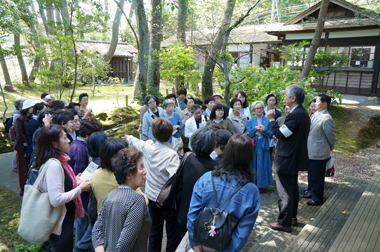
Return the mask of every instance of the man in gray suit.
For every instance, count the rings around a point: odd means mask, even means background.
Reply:
[[[327,110],[327,109],[331,102],[331,97],[325,94],[318,94],[316,101],[316,111],[312,118],[308,140],[308,150],[309,162],[308,181],[310,189],[310,194],[306,196],[311,197],[311,200],[307,202],[307,205],[323,205],[323,197],[325,172],[326,164],[330,157],[330,153],[333,149],[336,141],[335,128],[335,124],[333,119]]]

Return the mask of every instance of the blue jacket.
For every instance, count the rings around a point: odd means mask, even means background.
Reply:
[[[149,109],[148,110],[144,115],[143,120],[142,130],[142,134],[147,136],[148,138],[148,140],[152,140],[152,141],[156,142],[156,139],[153,137],[151,127],[151,122],[158,117]],[[161,107],[157,107],[159,113],[159,117],[162,117],[164,114],[164,112],[162,108]]]
[[[177,112],[173,112],[172,117],[169,118],[167,114],[165,112],[163,116],[163,117],[167,118],[171,123],[174,127],[174,125],[178,125],[178,122],[180,122],[180,126],[179,129],[174,132],[172,136],[169,140],[168,142],[170,143],[172,142],[172,138],[173,137],[178,138],[180,137],[179,130],[182,130],[184,127],[184,125],[181,119],[179,114]]]
[[[229,252],[236,251],[240,251],[246,243],[255,223],[261,203],[260,202],[260,195],[256,186],[250,182],[242,188],[227,202],[221,207],[222,210],[227,211],[230,215],[231,221],[237,223],[237,225],[233,231],[230,243],[228,245],[223,251]],[[196,182],[191,199],[190,206],[187,217],[188,217],[187,227],[189,234],[189,240],[190,246],[198,246],[193,240],[194,223],[199,213],[204,207],[209,206],[215,207],[215,202],[211,178],[211,172],[207,172]],[[218,203],[219,205],[226,200],[240,185],[238,185],[236,180],[233,176],[229,182],[218,177],[214,176],[214,180]]]

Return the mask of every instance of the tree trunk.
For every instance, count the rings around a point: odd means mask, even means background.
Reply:
[[[114,19],[112,27],[112,35],[110,45],[108,50],[103,57],[106,62],[107,60],[107,62],[111,60],[113,56],[117,46],[119,33],[120,20],[122,15],[122,11],[124,6],[124,0],[120,0],[119,2],[119,6],[117,6],[117,8]]]
[[[26,16],[29,18],[25,19],[27,18],[24,19],[25,15],[21,16],[23,20],[28,26],[29,27],[31,36],[34,43],[34,47],[36,55],[34,57],[32,69],[29,75],[29,83],[30,83],[34,82],[35,78],[34,73],[39,69],[41,62],[41,58],[38,54],[40,49],[41,49],[41,45],[39,39],[38,33],[36,28],[38,25],[38,21],[36,17],[36,13],[34,7],[30,0],[29,2],[32,9],[31,11],[26,5],[25,10]]]
[[[139,79],[138,81],[139,73],[139,66],[137,66],[135,77],[135,79],[133,87],[133,94],[134,98],[139,96],[141,92],[141,85],[139,85]]]
[[[222,23],[218,32],[213,42],[211,52],[207,60],[204,65],[204,70],[202,78],[202,97],[204,98],[208,96],[212,96],[213,92],[212,81],[214,68],[223,44],[223,38],[227,29],[230,24],[236,0],[226,0],[226,6]]]
[[[187,8],[188,0],[178,0],[178,9],[177,24],[178,22],[177,29],[177,40],[182,42],[183,45],[186,46],[186,26],[187,12]],[[180,87],[184,85],[185,80],[184,76],[180,76],[175,79],[175,85],[176,87]]]
[[[129,20],[132,20],[134,12],[135,6],[136,5],[135,0],[132,0],[130,4],[131,4],[128,17]]]
[[[177,40],[180,41],[186,46],[186,28],[187,10],[187,0],[178,0],[178,15],[177,20],[178,24],[177,29]]]
[[[162,0],[152,0],[152,16],[151,23],[150,44],[149,53],[148,72],[147,79],[148,87],[148,91],[153,92],[159,92],[160,81],[159,64],[159,58],[157,53],[160,49],[160,46],[162,38]]]
[[[55,28],[54,10],[54,8],[52,2],[48,1],[46,1],[46,7],[47,19],[48,23],[47,23],[50,30],[55,30],[56,26]]]
[[[57,27],[62,27],[61,11],[59,8],[55,8],[55,16]]]
[[[70,29],[71,22],[71,19],[68,8],[67,1],[65,0],[61,0],[61,9],[62,23],[64,27],[65,31],[65,34],[71,37],[73,36],[73,32],[71,27]]]
[[[37,1],[39,9],[39,13],[41,17],[45,30],[46,34],[49,35],[51,33],[50,26],[49,26],[47,18],[45,14],[42,2],[38,1]]]
[[[146,16],[144,6],[143,0],[136,0],[135,10],[135,14],[138,28],[139,44],[139,53],[138,58],[139,70],[137,78],[138,80],[138,85],[140,85],[141,95],[145,97],[146,91],[146,85],[147,77],[146,79],[147,73],[146,75],[147,69],[147,57],[149,54],[149,34]]]
[[[5,82],[4,90],[9,91],[15,91],[13,87],[9,73],[6,62],[4,57],[3,50],[0,43],[0,62],[4,76]]]
[[[20,43],[20,34],[14,34],[14,42],[16,53],[17,58],[19,65],[21,73],[22,81],[23,85],[27,86],[27,87],[31,88],[30,84],[29,83],[28,77],[24,60],[22,55]]]
[[[245,19],[245,18],[249,16],[251,11],[259,4],[260,0],[257,0],[257,1],[247,12],[244,16],[242,15],[239,19],[234,22],[232,26],[229,27],[226,31],[223,39],[222,50],[222,55],[223,71],[225,79],[225,91],[224,98],[228,106],[230,106],[230,85],[238,83],[245,79],[245,77],[244,77],[240,80],[239,81],[231,82],[229,78],[229,74],[228,70],[229,70],[226,54],[227,54],[227,48],[228,44],[229,36],[232,30],[240,25]]]
[[[105,16],[109,16],[109,4],[108,0],[104,0],[104,11],[105,9],[104,14]]]
[[[318,18],[318,20],[314,35],[310,45],[309,51],[308,52],[306,61],[301,74],[301,78],[307,78],[310,72],[314,58],[320,42],[323,31],[325,21],[329,4],[329,0],[322,0]]]

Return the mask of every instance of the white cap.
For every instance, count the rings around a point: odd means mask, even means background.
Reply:
[[[217,93],[215,93],[215,95],[214,93],[212,97],[218,96],[222,98],[223,100],[223,96],[221,94]]]
[[[36,102],[32,100],[25,100],[23,103],[22,110],[27,109],[34,106]]]

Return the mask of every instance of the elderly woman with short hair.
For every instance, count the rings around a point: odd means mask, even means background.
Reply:
[[[144,153],[143,160],[145,168],[147,171],[147,178],[145,190],[145,193],[149,200],[149,210],[152,220],[152,225],[149,237],[149,251],[161,251],[164,220],[166,222],[167,242],[166,251],[175,251],[175,250],[179,243],[177,232],[177,213],[175,209],[169,209],[159,208],[156,204],[157,197],[167,180],[177,171],[179,164],[179,157],[177,153],[168,142],[172,135],[173,131],[173,127],[171,123],[167,118],[160,117],[153,120],[151,124],[152,133],[157,142],[153,142],[152,140],[144,141],[138,139],[130,135],[125,135],[122,139],[126,140],[129,145]]]
[[[104,199],[100,213],[93,229],[92,236],[93,245],[96,251],[128,251],[132,252],[147,251],[147,241],[150,227],[152,223],[144,198],[141,194],[137,193],[136,189],[145,185],[146,173],[142,159],[143,154],[140,152],[132,152],[125,148],[118,152],[112,160],[112,165],[114,168],[114,174],[118,184],[118,188],[110,192]]]
[[[186,227],[187,219],[187,215],[189,208],[191,197],[195,183],[204,173],[214,170],[214,167],[220,163],[211,159],[210,154],[215,149],[216,138],[214,129],[210,127],[198,128],[192,135],[191,138],[191,144],[193,152],[187,158],[183,167],[182,174],[182,189],[178,197],[179,204],[178,215],[177,219],[179,223],[179,231],[181,238],[185,235],[187,231]]]
[[[151,95],[147,95],[144,100],[145,105],[148,106],[148,111],[146,111],[143,118],[142,127],[143,140],[151,140],[155,142],[156,140],[152,134],[151,123],[153,120],[159,117],[162,117],[164,113],[163,109],[160,107],[158,107],[159,103],[159,98],[156,96]]]
[[[184,124],[183,124],[179,114],[173,110],[175,110],[175,102],[171,99],[166,99],[163,104],[165,111],[163,117],[167,118],[171,123],[173,126],[173,134],[171,138],[170,138],[168,142],[171,143],[172,143],[172,139],[175,138],[177,139],[180,138],[179,130],[181,130],[184,128]]]
[[[262,188],[272,184],[273,182],[271,164],[270,151],[270,147],[269,142],[273,135],[270,129],[269,124],[269,119],[263,115],[264,109],[264,103],[261,101],[256,101],[252,103],[252,108],[255,112],[256,116],[249,120],[247,124],[247,128],[248,136],[254,139],[256,146],[254,152],[253,159],[251,167],[256,171],[257,175],[253,181],[259,189],[260,193],[263,192]]]
[[[230,103],[230,105],[233,111],[227,118],[230,122],[232,127],[233,133],[234,134],[238,133],[243,134],[246,132],[247,124],[247,117],[241,113],[242,103],[238,98],[233,98]]]

